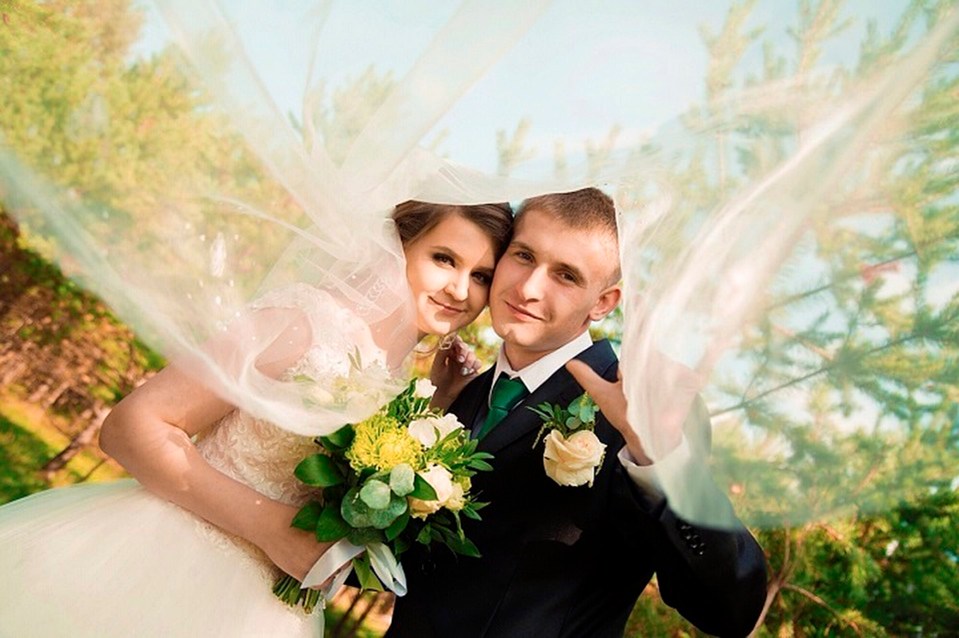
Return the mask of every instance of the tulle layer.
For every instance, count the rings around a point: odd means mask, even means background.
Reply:
[[[283,604],[272,595],[274,568],[256,549],[241,544],[181,508],[155,497],[132,479],[113,483],[84,485],[47,491],[0,507],[0,638],[41,638],[218,637],[231,638],[273,636],[292,638],[322,636],[320,611],[308,616]]]

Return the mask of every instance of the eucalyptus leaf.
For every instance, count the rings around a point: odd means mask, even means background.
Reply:
[[[360,490],[360,497],[364,503],[374,510],[380,510],[384,509],[390,504],[391,494],[390,486],[378,480],[369,480],[364,484]]]
[[[406,499],[392,495],[386,507],[377,509],[372,508],[361,498],[359,489],[351,488],[344,497],[341,503],[340,511],[343,518],[349,525],[356,528],[371,527],[380,530],[388,528],[395,520],[399,516],[406,512],[408,508]]]
[[[403,463],[396,466],[391,470],[389,478],[389,485],[394,494],[401,497],[407,496],[414,490],[415,484],[415,473],[410,465]]]

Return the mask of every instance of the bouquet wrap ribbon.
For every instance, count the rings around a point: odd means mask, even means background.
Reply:
[[[312,588],[320,585],[336,573],[343,565],[348,563],[367,548],[356,545],[344,538],[338,541],[326,552],[319,558],[307,574],[302,582],[303,588]],[[326,594],[333,593],[345,582],[351,572],[351,568],[343,570],[332,583],[328,591],[323,594],[326,599]]]
[[[403,596],[407,591],[405,573],[388,546],[382,543],[370,543],[364,546],[355,545],[345,538],[338,541],[317,560],[302,582],[304,588],[316,587],[336,575],[329,587],[325,589],[323,598],[327,599],[343,585],[351,572],[353,567],[341,568],[364,551],[369,553],[371,567],[386,587],[399,596]]]

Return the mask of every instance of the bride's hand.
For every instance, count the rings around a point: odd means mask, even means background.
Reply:
[[[466,385],[470,381],[477,375],[480,364],[472,348],[463,341],[459,336],[455,336],[450,347],[438,350],[435,354],[430,373],[430,380],[436,388],[430,406],[443,410],[448,408]]]
[[[313,533],[289,525],[299,509],[292,506],[276,504],[277,512],[266,529],[263,538],[258,544],[276,566],[298,580],[303,581],[309,571],[320,558],[334,543],[318,542]]]

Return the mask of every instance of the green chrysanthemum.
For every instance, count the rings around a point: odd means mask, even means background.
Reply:
[[[420,466],[421,446],[396,419],[381,414],[377,414],[355,425],[355,437],[346,455],[353,469],[359,472],[367,468],[374,468],[378,470],[388,470],[400,464],[405,463],[415,468]]]

